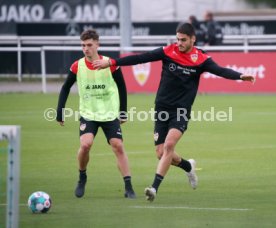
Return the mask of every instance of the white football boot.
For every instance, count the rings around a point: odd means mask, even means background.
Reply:
[[[144,190],[146,197],[146,199],[151,202],[155,199],[156,195],[156,189],[152,187],[149,187],[145,188],[145,192]]]
[[[192,188],[195,189],[196,189],[196,188],[198,184],[198,178],[195,171],[196,167],[196,161],[194,159],[190,159],[188,160],[190,163],[192,168],[190,172],[186,172],[187,176],[188,176],[189,182]]]

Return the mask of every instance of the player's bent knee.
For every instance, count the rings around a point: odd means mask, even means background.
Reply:
[[[92,143],[82,143],[81,145],[81,149],[82,151],[87,153],[87,151],[88,153],[92,145]]]
[[[123,151],[123,144],[122,140],[118,139],[111,139],[110,142],[111,147],[117,151]]]
[[[167,151],[174,151],[175,143],[172,141],[166,141],[164,145],[164,150]]]
[[[156,155],[159,160],[160,160],[163,154],[163,148],[161,148],[157,147],[156,150]]]

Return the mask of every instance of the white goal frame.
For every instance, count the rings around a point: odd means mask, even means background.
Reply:
[[[7,228],[19,228],[19,210],[20,176],[20,160],[21,138],[21,127],[13,125],[0,125],[0,141],[7,140],[8,142],[8,157],[7,162],[8,166],[7,175],[7,190],[6,225]]]

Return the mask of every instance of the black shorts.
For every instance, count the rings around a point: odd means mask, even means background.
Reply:
[[[180,109],[172,109],[156,108],[155,111],[155,116],[154,133],[154,137],[155,145],[163,144],[170,129],[173,129],[171,128],[177,129],[183,133],[187,130],[188,124],[190,117],[190,110],[184,109],[186,110]]]
[[[122,132],[119,120],[117,119],[116,119],[112,121],[103,122],[95,121],[91,121],[85,120],[82,116],[80,119],[80,136],[86,133],[91,133],[96,137],[98,130],[99,127],[101,127],[103,131],[108,142],[109,144],[109,140],[112,138],[117,138],[122,139]]]

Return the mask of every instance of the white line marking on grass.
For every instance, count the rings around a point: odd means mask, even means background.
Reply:
[[[92,154],[91,156],[111,156],[109,155],[114,156],[114,154],[111,150],[110,153],[103,152],[103,153]],[[130,154],[145,154],[150,152],[147,151],[128,151],[125,153]]]
[[[249,112],[245,114],[258,115],[275,115],[276,113],[276,112]]]
[[[254,209],[240,208],[206,208],[196,207],[178,206],[131,206],[131,208],[140,209],[178,209],[195,210],[205,210],[222,211],[249,211]]]
[[[236,150],[243,150],[258,149],[272,149],[276,148],[276,145],[253,145],[249,146],[243,146],[233,147],[225,148],[224,150],[228,151],[231,150],[229,151]]]

